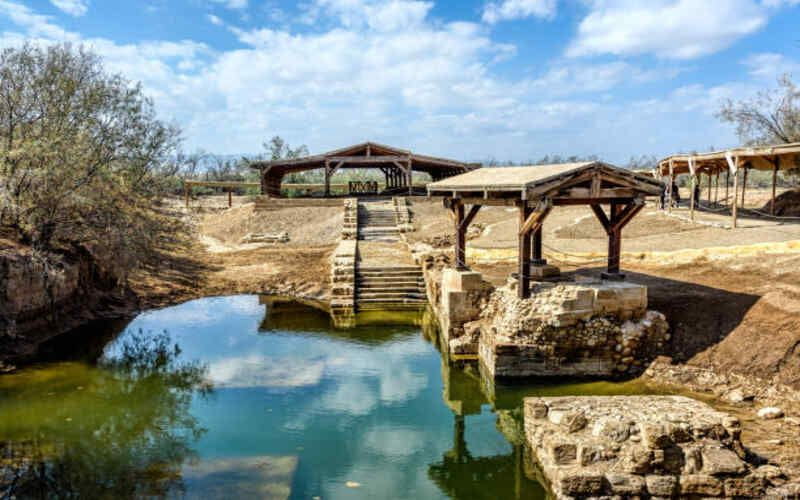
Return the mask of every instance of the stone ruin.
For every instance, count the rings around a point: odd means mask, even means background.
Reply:
[[[647,287],[633,283],[598,280],[590,283],[538,283],[531,299],[519,299],[510,287],[496,289],[481,312],[481,320],[465,325],[465,334],[474,336],[469,342],[477,342],[479,357],[484,367],[495,377],[517,377],[567,375],[572,376],[608,376],[639,373],[646,367],[646,363],[660,353],[670,338],[667,321],[661,313],[647,310]]]
[[[280,233],[249,233],[244,236],[241,241],[243,243],[264,243],[271,244],[286,243],[290,241],[290,238],[288,232],[282,232]]]
[[[780,497],[784,478],[779,468],[769,465],[756,466],[748,461],[748,454],[740,440],[740,422],[734,417],[712,409],[706,404],[682,396],[577,396],[528,398],[524,402],[525,437],[535,459],[538,479],[548,486],[557,498],[676,498],[740,497],[761,498],[768,494]]]
[[[670,338],[667,321],[660,312],[647,310],[647,287],[629,282],[583,279],[579,281],[537,282],[530,299],[517,298],[513,285],[497,288],[484,281],[479,273],[446,268],[439,270],[434,262],[426,262],[428,298],[437,316],[443,341],[450,353],[457,356],[473,356],[478,358],[486,372],[496,378],[542,376],[613,376],[632,375],[643,371],[649,361],[661,353]]]

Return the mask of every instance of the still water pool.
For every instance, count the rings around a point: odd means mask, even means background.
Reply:
[[[128,324],[95,326],[61,339],[44,349],[49,361],[0,378],[0,444],[3,496],[107,498],[146,497],[237,498],[545,498],[540,484],[526,478],[519,407],[523,396],[565,394],[631,394],[645,391],[638,383],[573,383],[500,387],[483,381],[473,368],[449,368],[435,347],[435,340],[415,326],[378,326],[333,330],[326,314],[309,307],[252,295],[203,299],[141,314]]]

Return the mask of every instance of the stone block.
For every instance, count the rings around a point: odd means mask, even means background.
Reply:
[[[546,265],[530,265],[530,272],[531,278],[535,280],[539,279],[543,279],[556,277],[560,276],[560,270],[557,266],[550,265],[544,264]]]
[[[560,479],[559,486],[564,495],[569,496],[577,496],[596,495],[604,492],[605,480],[604,476],[597,474],[576,473],[578,474],[570,474]]]
[[[724,480],[724,488],[725,496],[732,498],[738,497],[753,498],[758,498],[763,497],[766,487],[766,483],[763,478],[753,475],[750,475],[738,478],[729,478]]]
[[[558,465],[571,465],[576,463],[577,459],[577,445],[570,443],[557,443],[559,444],[552,445],[550,449],[550,455],[553,462]]]
[[[663,475],[647,475],[645,479],[647,491],[653,496],[656,496],[672,498],[675,494],[677,490],[678,482],[677,478],[675,476]]]
[[[702,456],[702,472],[706,474],[715,475],[731,475],[744,473],[747,469],[745,462],[733,451],[719,447],[711,447],[707,446],[702,448],[701,454]]]
[[[463,292],[480,289],[483,281],[481,273],[470,271],[461,271],[451,268],[443,270],[442,279],[442,290],[450,292],[455,291],[461,291]]]
[[[723,495],[724,491],[722,481],[712,476],[703,474],[692,474],[680,476],[680,494],[684,496],[689,496],[693,495],[714,497]]]
[[[609,473],[605,476],[610,488],[612,494],[624,495],[629,496],[639,495],[643,493],[645,489],[645,482],[643,477],[638,475],[630,474]]]

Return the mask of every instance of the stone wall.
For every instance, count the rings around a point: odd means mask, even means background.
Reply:
[[[331,292],[330,311],[335,326],[342,328],[355,326],[355,269],[357,253],[357,240],[342,240],[332,254],[331,279]]]
[[[524,403],[525,434],[541,477],[557,498],[594,498],[608,496],[631,498],[677,498],[737,497],[758,498],[770,495],[780,498],[787,490],[781,469],[770,465],[758,466],[747,461],[749,455],[740,442],[741,425],[737,419],[697,401],[681,396],[579,396],[527,398]]]
[[[445,268],[446,258],[442,257],[428,256],[423,264],[425,276],[427,298],[438,321],[442,344],[450,354],[472,356],[477,356],[477,338],[472,330],[465,329],[465,325],[479,318],[494,288],[490,283],[483,281],[481,274],[469,271],[457,271],[451,268]]]
[[[609,376],[636,373],[644,369],[648,361],[658,355],[670,337],[666,320],[659,312],[647,311],[647,290],[644,286],[626,282],[598,281],[591,283],[538,283],[530,299],[519,299],[511,286],[497,289],[481,312],[481,319],[465,325],[464,329],[479,337],[479,357],[484,368],[495,377],[557,376]]]
[[[670,337],[665,317],[657,311],[647,311],[647,287],[629,282],[592,280],[535,283],[531,299],[520,299],[516,296],[515,281],[496,289],[476,272],[450,269],[447,256],[429,254],[423,258],[428,300],[438,320],[442,344],[450,355],[479,358],[487,374],[498,377],[563,376],[618,376],[639,373],[662,351]]]
[[[401,233],[412,232],[415,230],[412,221],[413,216],[411,211],[409,202],[407,197],[398,197],[396,196],[392,199],[395,212],[397,226]]]
[[[358,200],[355,198],[349,198],[344,200],[344,216],[341,239],[345,240],[357,240],[358,236]]]

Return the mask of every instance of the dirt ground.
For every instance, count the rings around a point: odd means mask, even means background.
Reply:
[[[284,295],[326,303],[329,291],[330,257],[341,231],[343,210],[320,207],[298,207],[266,212],[255,212],[253,204],[243,197],[239,204],[227,209],[227,197],[209,197],[203,199],[204,206],[184,210],[191,229],[183,245],[164,250],[159,262],[135,274],[131,281],[132,288],[140,299],[142,308],[160,307],[199,297],[243,293],[264,293]],[[248,233],[276,233],[287,232],[290,240],[286,243],[270,244],[241,243],[241,239]]]

